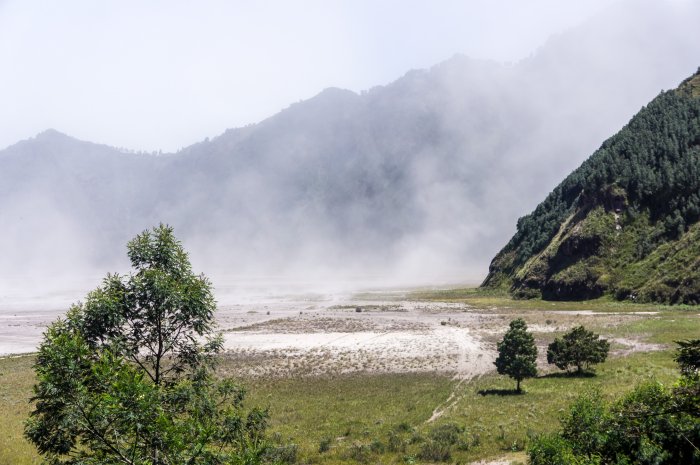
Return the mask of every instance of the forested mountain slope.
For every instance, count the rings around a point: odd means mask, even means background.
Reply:
[[[420,283],[448,276],[464,280],[480,278],[490,258],[512,233],[515,217],[530,209],[608,135],[662,89],[676,85],[678,76],[693,70],[700,52],[699,3],[687,3],[675,10],[649,0],[644,7],[606,12],[575,29],[554,37],[530,57],[515,64],[501,64],[456,56],[429,69],[411,71],[394,82],[359,93],[331,88],[255,124],[232,130],[167,155],[138,154],[73,139],[53,130],[0,151],[0,276],[41,273],[59,275],[85,267],[119,269],[123,244],[140,231],[162,222],[173,225],[199,267],[239,274],[307,276],[316,269],[323,277],[333,274],[415,276]],[[659,36],[657,30],[674,31]]]
[[[644,108],[618,133],[609,139],[587,160],[558,185],[532,213],[518,220],[516,234],[492,262],[484,287],[509,287],[515,296],[573,300],[594,298],[609,292],[619,299],[673,303],[700,303],[700,71],[687,79],[675,90],[662,93]]]

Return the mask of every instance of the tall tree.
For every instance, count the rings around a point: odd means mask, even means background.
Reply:
[[[88,294],[85,302],[74,305],[65,318],[54,322],[46,332],[35,365],[38,381],[34,388],[34,409],[25,427],[25,434],[50,464],[121,464],[136,465],[257,463],[263,459],[267,413],[257,409],[243,410],[244,390],[229,379],[218,380],[213,376],[214,356],[221,348],[221,339],[213,334],[215,303],[208,278],[193,273],[186,253],[168,226],[161,225],[136,237],[128,243],[128,254],[135,271],[128,276],[108,275],[100,287]]]
[[[537,372],[536,364],[537,354],[537,349],[532,334],[527,331],[527,326],[524,320],[520,318],[510,322],[509,328],[502,341],[498,343],[497,347],[499,354],[494,363],[496,365],[498,373],[507,375],[516,380],[516,388],[517,392],[521,392],[521,381],[526,378],[536,376]]]

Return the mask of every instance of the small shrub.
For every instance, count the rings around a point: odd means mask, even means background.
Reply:
[[[405,452],[407,444],[405,440],[394,431],[390,431],[388,436],[387,449],[391,452]]]
[[[424,443],[419,451],[418,458],[424,461],[435,462],[448,462],[451,458],[451,448],[449,444],[442,443],[432,440],[431,440]]]
[[[368,462],[371,456],[371,450],[369,445],[355,442],[350,447],[348,451],[348,458],[356,462],[364,463]]]
[[[469,450],[471,446],[470,442],[468,438],[464,438],[459,440],[456,445],[457,450],[463,451],[467,451]]]
[[[474,447],[479,447],[481,444],[480,434],[476,433],[475,432],[472,436],[471,446]]]
[[[550,435],[541,437],[532,442],[528,449],[529,461],[530,465],[567,465],[579,463],[572,450],[571,445],[564,439],[557,435]]]
[[[434,427],[430,432],[431,439],[439,443],[450,445],[456,444],[464,430],[464,428],[454,423],[447,423]]]
[[[525,450],[525,442],[517,439],[515,439],[506,449],[512,452],[517,452]]]
[[[376,439],[370,443],[369,447],[372,452],[378,454],[382,454],[384,453],[386,448],[384,444],[380,441],[380,440]]]
[[[328,437],[324,438],[320,441],[318,451],[319,449],[319,453],[324,453],[330,450],[332,440]]]
[[[268,462],[290,465],[296,463],[298,452],[298,444],[287,444],[283,445],[273,446],[268,448],[265,454],[265,458]]]
[[[405,422],[401,422],[395,427],[395,431],[398,432],[403,433],[412,432],[415,430],[414,429],[409,423]]]

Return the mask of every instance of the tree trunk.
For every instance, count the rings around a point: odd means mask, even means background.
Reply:
[[[520,383],[521,381],[522,380],[518,379],[515,381],[517,382],[516,387],[517,385],[516,390],[519,394],[521,391]]]

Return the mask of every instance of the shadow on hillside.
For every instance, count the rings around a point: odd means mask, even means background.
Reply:
[[[514,389],[487,389],[485,390],[480,390],[476,393],[483,396],[491,395],[504,396],[510,396],[526,394],[524,390],[518,391]]]
[[[555,372],[544,374],[537,377],[539,378],[591,378],[596,376],[596,372],[590,371],[579,372],[573,371],[575,372]]]

